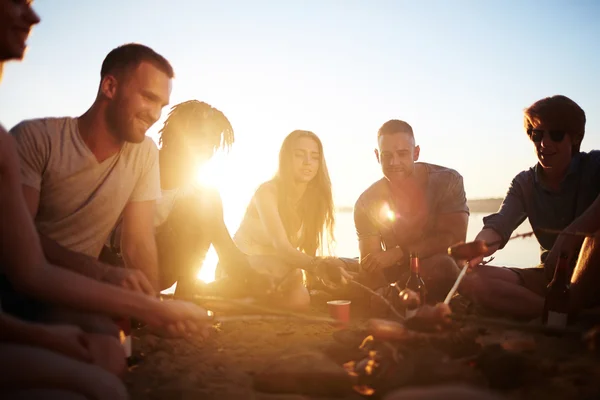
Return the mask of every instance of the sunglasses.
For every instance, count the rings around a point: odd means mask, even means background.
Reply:
[[[550,136],[551,140],[557,143],[562,142],[567,132],[563,130],[551,130],[531,129],[527,129],[527,133],[531,141],[538,143],[542,141],[545,133],[546,133]]]

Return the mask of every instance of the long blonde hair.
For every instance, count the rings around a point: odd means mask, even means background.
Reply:
[[[334,239],[334,206],[330,179],[324,155],[322,143],[316,134],[309,131],[295,130],[285,138],[280,149],[278,170],[273,180],[277,187],[279,213],[289,239],[296,237],[299,228],[302,227],[302,231],[297,241],[299,250],[313,256],[324,251],[324,245],[330,246]],[[296,208],[290,201],[294,192],[294,177],[292,165],[293,161],[294,144],[299,137],[307,137],[313,139],[318,145],[320,157],[319,167],[316,176],[309,182],[306,190]]]

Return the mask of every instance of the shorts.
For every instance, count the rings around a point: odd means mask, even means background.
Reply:
[[[538,265],[540,266],[530,268],[526,268],[506,267],[505,268],[517,274],[520,280],[521,285],[531,291],[545,298],[548,283],[545,270],[543,265]]]

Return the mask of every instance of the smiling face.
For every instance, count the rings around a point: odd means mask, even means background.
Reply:
[[[149,62],[142,61],[135,69],[121,73],[118,77],[111,75],[106,76],[102,82],[101,90],[109,100],[107,107],[107,121],[113,132],[119,139],[127,142],[138,143],[142,142],[148,129],[160,118],[162,110],[169,102],[171,90],[171,80],[167,74]]]
[[[572,152],[573,144],[571,136],[565,132],[541,121],[540,123],[534,125],[532,129],[528,132],[529,137],[533,144],[539,163],[545,170],[554,169],[561,171],[566,170],[570,163],[572,158]]]
[[[399,184],[414,173],[415,163],[418,160],[420,151],[419,146],[415,146],[414,136],[410,133],[406,132],[397,132],[399,133],[383,134],[378,137],[379,149],[375,150],[376,157],[381,166],[384,176],[392,183]]]
[[[308,183],[316,176],[320,166],[320,159],[321,155],[318,143],[310,137],[306,136],[303,136],[296,138],[293,144],[293,150],[292,169],[295,182],[304,183]]]
[[[26,47],[26,42],[32,27],[36,24],[40,22],[40,18],[33,10],[31,6],[32,0],[0,0],[0,62],[15,59],[22,59],[24,55]]]

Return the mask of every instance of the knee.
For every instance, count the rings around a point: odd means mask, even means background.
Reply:
[[[472,299],[479,298],[485,290],[486,285],[484,281],[477,272],[471,271],[466,274],[460,284],[458,291],[460,294]]]
[[[441,283],[453,283],[456,279],[460,271],[454,259],[449,256],[445,255],[435,255],[426,261],[428,267],[427,270],[427,275],[429,275],[431,279],[435,280]]]
[[[437,263],[438,267],[443,275],[447,278],[453,281],[457,278],[460,272],[460,268],[459,267],[454,259],[447,255],[439,255]]]
[[[308,291],[304,284],[304,276],[302,270],[296,270],[291,272],[286,279],[286,282],[283,288],[286,307],[295,310],[305,310],[309,308],[310,304],[310,296]]]
[[[122,376],[126,370],[125,352],[119,340],[109,336],[100,334],[91,334],[87,333],[86,337],[88,341],[89,350],[94,364],[117,376]]]

